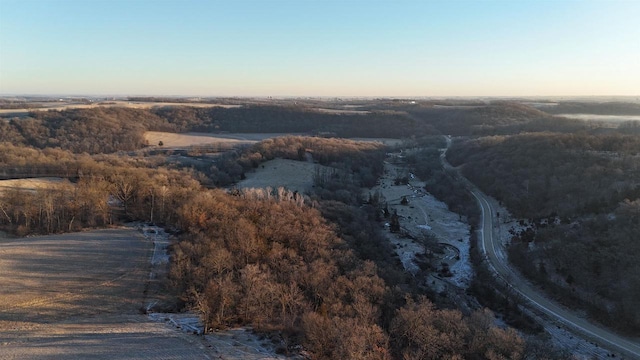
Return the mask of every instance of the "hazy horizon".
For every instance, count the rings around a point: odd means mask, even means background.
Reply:
[[[32,95],[255,97],[463,98],[478,97],[632,97],[640,95],[640,26],[640,2],[630,1],[406,1],[394,2],[372,1],[240,1],[231,3],[215,1],[91,1],[1,0],[0,5],[0,95]]]

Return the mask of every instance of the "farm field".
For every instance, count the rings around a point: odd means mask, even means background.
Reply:
[[[33,191],[40,189],[46,188],[60,183],[65,180],[58,177],[41,177],[39,178],[11,179],[9,180],[0,180],[0,192],[12,189],[30,190]]]
[[[152,146],[157,146],[161,140],[163,143],[162,147],[185,147],[199,145],[205,145],[222,144],[231,145],[252,144],[267,139],[278,137],[291,135],[296,136],[309,136],[305,134],[293,133],[199,133],[195,132],[185,133],[178,133],[151,131],[147,131],[144,135],[145,140]],[[391,138],[350,138],[350,140],[372,142],[379,142],[391,146],[395,146],[401,144],[402,140]]]
[[[281,133],[228,133],[224,134],[208,133],[175,133],[165,132],[147,131],[144,135],[145,140],[152,146],[157,146],[161,140],[164,147],[176,148],[181,147],[185,147],[199,145],[239,145],[252,144],[265,139],[288,135]]]
[[[126,358],[155,359],[202,358],[205,353],[202,346],[193,346],[196,340],[152,320],[138,312],[144,301],[144,289],[149,270],[149,256],[152,246],[138,231],[130,228],[102,230],[61,235],[13,239],[0,239],[0,337],[0,359],[29,359],[90,358],[103,359]]]
[[[189,103],[157,102],[152,102],[108,101],[89,104],[81,103],[60,103],[54,102],[41,104],[41,107],[17,109],[0,109],[0,116],[22,116],[32,111],[64,110],[73,109],[87,109],[99,107],[122,107],[140,109],[147,109],[157,107],[166,107],[185,106],[203,108],[215,107],[234,108],[240,107],[242,105],[211,104],[205,103]]]
[[[141,314],[140,309],[146,305],[145,292],[150,272],[154,244],[151,238],[133,228],[119,228],[60,235],[25,238],[3,238],[0,232],[0,359],[194,359],[211,358],[263,360],[281,358],[250,332],[240,329],[219,332],[203,336],[194,335],[177,328],[167,319],[177,317],[177,314],[154,314],[150,316]]]

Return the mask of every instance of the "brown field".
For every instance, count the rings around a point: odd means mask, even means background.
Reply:
[[[138,311],[144,300],[144,288],[149,269],[149,255],[153,245],[132,229],[112,229],[72,234],[15,239],[0,239],[0,359],[33,359],[88,358],[103,359],[126,358],[155,359],[202,358],[206,352],[184,334],[171,330],[161,323],[152,322]]]
[[[288,135],[281,133],[228,133],[224,134],[208,133],[176,133],[148,131],[144,135],[145,140],[152,146],[156,146],[161,140],[163,143],[163,147],[185,147],[197,145],[214,145],[218,144],[229,145],[235,145],[252,144],[266,139]]]
[[[198,133],[194,132],[186,133],[175,133],[167,132],[147,131],[144,135],[145,140],[152,146],[156,146],[161,140],[164,147],[185,147],[199,145],[225,144],[229,145],[252,144],[266,139],[284,136],[308,136],[308,134],[292,133],[210,133]],[[379,142],[391,146],[401,144],[402,140],[390,138],[352,138],[350,140],[370,142]]]
[[[156,321],[139,311],[145,304],[145,288],[149,276],[153,245],[151,239],[133,228],[121,228],[60,235],[25,238],[0,238],[0,359],[235,359],[279,359],[250,333],[239,329],[203,337],[183,332],[165,321],[163,315],[155,317]]]
[[[58,184],[65,180],[61,178],[55,177],[44,177],[40,178],[28,178],[22,179],[0,180],[0,193],[4,190],[14,189],[18,189],[36,191],[34,190],[50,187],[53,185]]]

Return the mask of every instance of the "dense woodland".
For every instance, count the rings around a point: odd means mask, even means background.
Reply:
[[[504,330],[494,326],[490,312],[478,312],[467,318],[455,310],[437,310],[428,299],[403,298],[379,277],[374,262],[359,260],[343,240],[339,238],[317,211],[304,205],[295,195],[285,193],[265,199],[262,194],[247,193],[235,197],[214,190],[180,208],[181,226],[188,232],[175,249],[172,277],[185,295],[185,299],[203,312],[209,326],[218,327],[236,324],[251,324],[255,327],[281,330],[287,342],[300,342],[317,359],[376,359],[511,358],[524,358],[525,342],[512,330]]]
[[[488,137],[458,143],[449,152],[449,158],[454,165],[462,165],[464,174],[486,192],[505,204],[515,216],[526,220],[526,228],[514,234],[509,258],[528,275],[568,301],[582,303],[595,318],[629,332],[640,333],[640,318],[637,310],[640,305],[640,267],[637,260],[640,255],[640,202],[640,137],[620,134],[601,135],[540,133],[511,136]]]
[[[414,137],[407,142],[407,163],[427,184],[427,188],[472,224],[479,218],[477,207],[454,172],[441,168],[438,148],[444,147],[443,141],[419,136],[436,134],[493,135],[457,142],[449,152],[449,160],[485,191],[499,199],[517,216],[529,220],[530,231],[515,234],[510,256],[523,271],[565,297],[577,300],[590,296],[603,321],[625,318],[617,325],[631,332],[638,328],[638,292],[637,243],[640,185],[637,137],[621,135],[624,129],[594,129],[583,122],[559,119],[529,107],[511,103],[451,107],[393,102],[386,110],[372,107],[370,114],[331,114],[293,106],[247,106],[233,109],[173,107],[146,110],[118,108],[33,112],[27,118],[0,119],[0,177],[58,176],[67,180],[39,190],[9,189],[0,194],[0,229],[20,235],[63,232],[139,220],[165,225],[177,233],[172,250],[171,280],[180,306],[198,311],[209,329],[241,324],[280,334],[284,351],[299,343],[315,358],[435,359],[458,358],[482,359],[559,358],[549,347],[528,342],[512,330],[495,327],[491,314],[484,310],[464,314],[423,287],[402,271],[380,229],[381,204],[362,199],[362,188],[373,186],[382,172],[386,149],[380,145],[343,140],[292,136],[268,140],[211,158],[195,157],[191,163],[179,163],[164,155],[122,153],[144,148],[143,131],[278,132],[367,137]],[[296,194],[283,189],[246,191],[211,189],[231,186],[265,161],[276,157],[317,162],[332,170],[317,172],[313,194]],[[476,293],[491,292],[483,298],[500,300],[486,286],[476,288]],[[506,299],[500,311],[513,308]]]
[[[482,136],[531,132],[551,131],[568,133],[589,130],[589,125],[583,121],[560,118],[526,105],[513,102],[495,102],[488,104],[454,106],[423,105],[419,104],[401,108],[413,117],[431,124],[442,134],[458,136]]]
[[[324,113],[296,107],[272,106],[248,106],[237,108],[195,108],[186,106],[148,109],[135,109],[112,107],[103,107],[88,109],[73,109],[61,111],[32,111],[27,118],[11,118],[6,121],[0,120],[0,142],[4,141],[42,149],[56,147],[76,153],[86,153],[93,154],[135,150],[146,146],[143,135],[146,130],[178,132],[239,132],[329,134],[340,137],[400,137],[438,133],[431,125],[416,120],[404,114],[393,112],[375,112],[353,115]]]

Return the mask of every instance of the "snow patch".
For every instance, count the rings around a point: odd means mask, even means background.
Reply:
[[[243,327],[225,330],[217,330],[203,335],[204,327],[196,314],[188,312],[179,314],[169,313],[152,313],[148,315],[151,320],[158,322],[162,322],[173,329],[185,332],[189,334],[200,335],[199,339],[203,340],[204,344],[212,350],[220,359],[245,360],[255,360],[286,359],[292,357],[287,357],[276,354],[272,343],[265,338],[261,339],[251,331],[251,328]]]
[[[418,272],[420,270],[419,266],[415,263],[415,259],[416,255],[425,253],[425,250],[423,246],[409,239],[399,238],[391,238],[390,241],[395,247],[395,251],[401,261],[405,270],[415,276]]]
[[[438,200],[432,195],[428,193],[421,197],[419,204],[424,209],[429,225],[422,225],[428,227],[431,232],[436,235],[439,242],[449,245],[457,249],[459,258],[450,267],[450,271],[454,275],[448,279],[457,286],[467,288],[470,284],[474,274],[470,260],[469,247],[470,228],[468,224],[462,221],[459,215],[450,211],[445,203]]]

